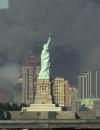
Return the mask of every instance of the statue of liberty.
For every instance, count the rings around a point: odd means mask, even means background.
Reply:
[[[38,79],[50,79],[50,69],[49,71],[50,67],[50,63],[49,58],[50,58],[49,53],[49,44],[51,41],[51,37],[50,34],[48,40],[46,44],[44,44],[43,49],[41,55],[41,68]]]

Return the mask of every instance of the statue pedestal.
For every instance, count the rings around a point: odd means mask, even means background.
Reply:
[[[47,79],[43,79],[45,80],[42,79],[40,80],[38,80],[36,84],[37,88],[36,86],[36,92],[34,104],[52,104],[51,90],[51,82]]]
[[[55,112],[53,111],[61,111],[61,107],[56,107],[55,104],[30,104],[30,107],[23,107],[22,110],[23,112],[28,111],[38,112],[47,111],[47,112],[51,111]]]
[[[47,79],[43,80],[38,80],[36,84],[37,88],[36,86],[36,93],[35,100],[34,104],[30,104],[30,106],[28,107],[24,107],[23,106],[22,111],[31,111],[35,112],[44,111],[49,111],[47,112],[52,111],[61,111],[61,107],[56,107],[55,104],[52,104],[51,89],[51,84],[49,80]]]

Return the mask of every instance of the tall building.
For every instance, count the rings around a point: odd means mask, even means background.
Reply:
[[[79,94],[79,98],[83,99],[87,98],[91,98],[92,97],[97,98],[98,97],[97,93],[98,87],[98,83],[97,85],[98,80],[97,82],[98,76],[97,77],[98,73],[96,70],[92,70],[92,71],[82,73],[79,77],[78,75],[78,84]]]
[[[21,83],[17,83],[14,88],[15,88],[14,95],[14,102],[18,104],[22,103],[22,84]]]
[[[36,81],[38,76],[39,70],[39,65],[36,60],[33,56],[31,56],[27,58],[22,68],[22,102],[26,103],[27,104],[34,103],[35,92],[36,86]]]
[[[62,78],[63,77],[69,81],[69,83],[71,83],[75,85],[77,84],[77,75],[79,75],[80,69],[80,51],[78,46],[72,46],[70,45],[68,46],[60,44],[62,45],[54,44],[52,46],[51,52],[52,50],[51,55],[51,77],[54,78],[59,76],[59,74]]]
[[[75,87],[70,87],[69,90],[70,90],[69,97],[70,98],[69,103],[71,104],[69,104],[71,108],[71,110],[75,111],[75,104],[78,99],[78,89],[74,88]]]
[[[75,102],[78,98],[78,91],[75,87],[71,86],[68,82],[68,80],[66,80],[65,83],[65,95],[64,93],[65,101],[65,107],[67,107],[67,110],[73,110],[74,108]]]
[[[70,90],[70,86],[68,82],[68,80],[66,80],[64,86],[65,84],[64,89],[64,106],[68,108],[71,108],[71,99],[70,92],[71,94]]]
[[[64,107],[65,102],[63,101],[65,101],[64,96],[64,78],[58,77],[56,79],[55,77],[53,88],[53,95],[55,104],[57,104],[62,107]]]
[[[57,104],[62,107],[66,107],[68,109],[66,110],[70,110],[74,109],[74,103],[76,102],[74,101],[78,99],[78,90],[70,85],[68,82],[68,80],[64,80],[64,78],[57,77],[56,79],[55,77],[53,88],[53,95],[54,103]]]

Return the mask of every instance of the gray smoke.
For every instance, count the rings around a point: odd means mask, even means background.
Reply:
[[[8,64],[6,65],[1,67],[0,70],[0,79],[3,78],[4,80],[4,78],[9,80],[10,81],[14,84],[18,78],[18,76],[20,73],[19,74],[19,69],[17,65],[12,64]]]
[[[5,65],[6,63],[18,64],[22,63],[23,60],[26,55],[32,52],[34,44],[42,43],[40,44],[42,44],[47,40],[49,32],[51,32],[53,36],[53,41],[51,42],[57,44],[55,45],[61,44],[79,46],[80,51],[81,55],[81,69],[88,69],[95,68],[99,69],[100,63],[100,52],[99,54],[100,46],[100,35],[99,37],[100,31],[100,4],[99,0],[8,0],[9,2],[9,8],[0,10],[0,66],[4,65],[6,66],[4,67],[5,69],[1,68],[3,74],[3,70],[7,71],[7,75],[11,74],[9,70],[9,73],[6,69],[7,65]],[[12,73],[15,75],[18,74],[18,70]],[[12,80],[15,81],[16,77],[11,76]],[[3,77],[7,78],[5,73]],[[9,79],[10,81],[9,76],[8,76],[8,81]]]
[[[14,90],[14,84],[15,86],[17,79],[18,81],[18,77],[20,74],[20,70],[19,65],[15,64],[16,65],[12,64],[9,63],[1,67],[0,68],[0,88],[5,88],[6,90],[10,90],[12,93]]]

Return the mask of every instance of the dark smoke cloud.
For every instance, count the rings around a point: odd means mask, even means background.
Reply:
[[[33,45],[40,43],[43,44],[47,39],[49,32],[51,32],[53,36],[53,39],[52,44],[59,44],[72,45],[77,46],[78,44],[81,54],[81,69],[90,69],[94,67],[99,69],[100,63],[100,52],[99,54],[100,46],[100,42],[99,44],[100,38],[100,4],[99,0],[9,0],[9,8],[0,10],[0,65],[3,65],[8,63],[15,64],[20,64],[23,60],[26,55],[32,52],[33,48]]]
[[[72,30],[73,25],[76,20],[80,16],[80,12],[86,8],[88,2],[82,0],[78,0],[77,2],[73,0],[54,0],[48,1],[50,0],[13,0],[9,0],[9,4],[10,8],[7,10],[1,10],[0,13],[0,30],[1,28],[0,35],[0,42],[1,46],[0,50],[1,54],[4,54],[6,58],[10,61],[17,62],[22,61],[23,57],[26,53],[32,49],[33,44],[42,40],[44,41],[47,37],[49,32],[53,33],[55,41],[55,42],[60,43],[65,43],[67,42],[67,38],[69,34],[70,29]]]

